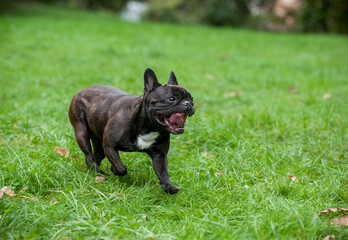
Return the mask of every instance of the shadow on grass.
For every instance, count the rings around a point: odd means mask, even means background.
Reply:
[[[131,162],[128,157],[122,157],[125,159],[124,163],[127,168],[128,172],[125,176],[118,176],[113,174],[110,169],[110,164],[106,158],[103,161],[101,165],[101,169],[105,172],[111,176],[104,176],[107,180],[107,181],[111,182],[115,182],[115,184],[119,183],[126,187],[143,188],[149,185],[158,185],[158,180],[152,167],[151,161],[144,155],[144,157],[140,157]],[[101,174],[91,170],[83,163],[79,163],[77,167],[79,171],[87,172],[89,171],[88,175],[95,178],[97,176],[102,176]]]

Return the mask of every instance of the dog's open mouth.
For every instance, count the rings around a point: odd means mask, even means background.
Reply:
[[[175,113],[168,116],[163,116],[165,115],[157,116],[156,120],[161,124],[167,127],[170,132],[174,134],[180,134],[184,132],[184,128],[186,119],[187,118],[187,114],[183,113]]]

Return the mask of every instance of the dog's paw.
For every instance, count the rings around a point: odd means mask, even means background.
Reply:
[[[169,185],[171,186],[167,186],[164,190],[166,193],[175,194],[179,192],[180,188],[177,187],[173,185]]]
[[[110,169],[114,174],[114,175],[123,176],[127,174],[127,168],[125,167],[121,169],[117,169],[112,165]]]

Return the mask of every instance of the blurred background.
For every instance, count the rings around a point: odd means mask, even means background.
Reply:
[[[189,0],[144,0],[140,1],[118,0],[45,0],[27,1],[1,0],[1,12],[15,11],[16,6],[23,4],[41,3],[57,5],[63,7],[84,9],[88,11],[107,11],[113,14],[119,15],[124,19],[131,21],[137,21],[146,20],[185,24],[201,24],[217,26],[228,26],[253,29],[265,31],[290,32],[313,32],[348,33],[348,0]]]

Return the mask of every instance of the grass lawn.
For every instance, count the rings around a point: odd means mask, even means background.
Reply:
[[[0,201],[0,239],[107,239],[111,238],[136,239],[322,239],[329,234],[344,240],[348,235],[348,227],[330,224],[333,219],[346,213],[331,213],[315,218],[322,210],[333,207],[348,208],[347,152],[348,106],[348,36],[267,33],[233,29],[146,23],[135,24],[124,22],[106,13],[86,13],[60,9],[34,6],[0,16],[0,188],[7,186],[16,193],[25,188],[18,196],[10,197],[6,193]],[[170,71],[174,70],[180,84],[190,91],[195,100],[196,114],[188,120],[184,135],[173,135],[169,155],[169,172],[172,183],[182,189],[177,195],[166,195],[159,185],[149,157],[142,153],[121,153],[122,162],[129,168],[126,177],[110,176],[106,182],[96,181],[98,174],[87,169],[83,155],[77,145],[67,113],[70,102],[75,93],[90,85],[99,84],[115,86],[135,95],[141,95],[143,90],[143,72],[148,67],[153,68],[162,84],[168,80]],[[55,146],[67,149],[70,153],[69,157],[61,156],[54,151]],[[108,160],[104,160],[101,168],[110,173]],[[296,181],[291,180],[288,176],[296,176]]]

